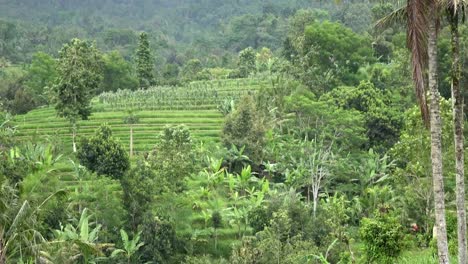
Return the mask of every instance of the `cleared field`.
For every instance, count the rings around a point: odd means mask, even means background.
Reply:
[[[130,139],[130,126],[123,121],[128,114],[128,110],[132,110],[134,114],[138,116],[139,122],[133,126],[134,151],[150,151],[156,142],[156,137],[166,125],[178,125],[183,124],[189,127],[192,135],[196,140],[216,142],[220,140],[220,133],[223,121],[223,115],[216,109],[224,100],[238,100],[243,94],[254,93],[258,90],[269,86],[269,81],[257,79],[237,79],[233,80],[219,80],[194,82],[182,87],[154,87],[147,90],[131,91],[118,91],[114,93],[104,93],[93,99],[92,103],[93,111],[88,120],[79,121],[78,137],[84,137],[92,135],[98,126],[105,123],[111,126],[115,137],[119,138],[122,143],[128,148]],[[55,141],[71,148],[72,135],[70,129],[70,125],[66,119],[57,117],[53,106],[34,110],[24,115],[16,116],[15,121],[18,127],[18,137],[26,139],[43,140],[47,139]]]

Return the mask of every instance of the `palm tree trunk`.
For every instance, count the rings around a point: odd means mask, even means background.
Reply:
[[[459,263],[467,263],[467,252],[466,229],[465,193],[464,172],[464,137],[463,133],[464,129],[463,110],[464,105],[460,82],[461,73],[460,62],[460,50],[458,24],[458,13],[453,10],[449,10],[449,17],[451,33],[452,63],[452,95],[453,107],[454,129],[456,168],[456,195],[457,217],[458,229],[457,227],[458,243],[458,257]]]
[[[442,264],[449,263],[447,236],[445,214],[445,204],[442,159],[442,131],[440,111],[440,97],[438,89],[437,77],[437,29],[436,31],[437,18],[435,4],[429,7],[430,11],[430,16],[428,28],[428,54],[429,74],[428,74],[430,94],[430,120],[431,142],[431,152],[432,168],[435,214],[435,222],[439,262]]]

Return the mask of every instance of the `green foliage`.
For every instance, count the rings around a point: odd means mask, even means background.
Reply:
[[[371,9],[368,3],[359,2],[361,3],[349,4],[350,3],[343,4],[342,10],[338,11],[338,15],[343,24],[344,25],[359,34],[365,34],[369,29],[372,25],[372,14]]]
[[[184,178],[188,176],[195,171],[195,153],[193,143],[189,129],[184,125],[177,126],[166,126],[159,136],[158,141],[154,149],[151,153],[149,158],[151,166],[155,170],[158,183],[160,190],[165,190],[180,191],[184,188],[183,183]]]
[[[139,44],[136,56],[137,71],[138,81],[141,88],[147,88],[155,84],[155,80],[153,72],[154,70],[154,65],[151,53],[149,44],[148,35],[144,32],[142,32],[139,37]]]
[[[132,30],[128,29],[109,29],[104,32],[103,33],[103,40],[105,45],[110,49],[127,50],[125,49],[131,48],[135,48],[135,45],[136,47],[138,41],[138,37],[136,33]]]
[[[256,237],[244,237],[241,244],[234,247],[230,259],[230,263],[240,264],[281,263],[291,264],[314,263],[315,257],[314,257],[318,252],[317,248],[309,241],[298,238],[292,238],[284,242],[278,239],[277,235],[274,230],[267,229]]]
[[[400,130],[402,127],[402,119],[401,115],[396,108],[390,106],[389,96],[377,89],[369,82],[362,82],[356,87],[339,87],[321,97],[323,101],[333,101],[336,105],[345,109],[353,109],[363,113],[365,120],[365,124],[367,128],[368,148],[373,148],[380,152],[384,152],[394,145],[398,141],[400,134]]]
[[[87,208],[93,212],[93,219],[98,223],[102,225],[100,232],[100,239],[103,241],[118,241],[119,235],[113,227],[118,226],[122,226],[125,221],[125,211],[122,205],[122,189],[118,181],[107,177],[98,176],[94,173],[90,173],[86,168],[74,162],[69,162],[72,164],[59,164],[63,168],[57,168],[57,174],[66,176],[60,182],[60,186],[70,189],[67,197],[68,209],[66,212],[69,217],[78,217],[83,208]],[[52,184],[47,181],[38,183],[39,186]],[[71,174],[60,172],[65,169]],[[34,185],[36,191],[42,190]]]
[[[273,57],[273,55],[270,49],[265,47],[263,47],[256,55],[256,70],[259,72],[263,72],[268,70],[272,67],[269,65],[271,65]]]
[[[40,245],[45,242],[44,236],[39,231],[39,214],[44,208],[47,203],[56,196],[63,195],[64,191],[60,190],[56,191],[51,194],[46,196],[42,199],[31,201],[20,197],[20,192],[10,184],[8,180],[4,175],[0,174],[0,208],[2,212],[0,215],[0,246],[2,250],[0,253],[0,261],[7,263],[17,263],[21,260],[37,258],[40,254]]]
[[[166,64],[165,64],[161,70],[160,74],[161,78],[158,78],[158,84],[163,85],[176,86],[180,84],[180,80],[178,78],[180,71],[179,67],[177,64],[170,63]]]
[[[100,92],[116,91],[120,89],[124,89],[135,90],[138,86],[138,81],[134,74],[132,66],[129,62],[126,61],[118,51],[113,51],[104,55],[103,58],[104,65],[103,68],[103,78],[102,82],[100,86]]]
[[[91,109],[90,102],[102,79],[102,59],[98,50],[90,42],[74,39],[69,43],[64,45],[59,54],[58,69],[58,78],[52,89],[54,90],[56,104],[55,106],[58,116],[67,118],[74,125],[78,119],[87,119],[91,113]]]
[[[379,58],[379,61],[384,62],[389,62],[391,58],[395,46],[392,42],[392,37],[398,30],[397,26],[392,26],[384,30],[378,29],[374,30],[373,35],[374,42],[373,47],[375,53],[375,57]],[[373,22],[375,23],[389,14],[395,9],[392,3],[386,2],[381,2],[383,3],[378,3],[371,8]]]
[[[370,29],[370,24],[392,9],[392,4],[355,1],[238,1],[194,0],[174,2],[169,0],[103,1],[10,1],[0,11],[0,108],[14,114],[27,112],[54,97],[58,114],[73,124],[73,142],[79,124],[85,137],[80,144],[79,159],[90,171],[79,165],[60,162],[60,143],[70,141],[65,119],[53,119],[51,108],[44,107],[17,117],[0,116],[0,262],[23,263],[184,263],[292,263],[421,262],[436,262],[432,257],[396,258],[405,245],[428,247],[433,223],[433,206],[429,133],[422,124],[417,109],[406,110],[414,104],[405,35],[397,24],[382,32]],[[449,176],[454,174],[451,102],[442,101],[444,167]],[[441,27],[439,38],[441,93],[446,96],[449,86],[449,33]],[[110,122],[116,135],[126,142],[136,140],[136,151],[155,149],[130,161],[108,127],[100,128],[93,137],[92,130],[104,122]],[[448,225],[450,250],[456,249],[455,222],[452,205],[448,203]],[[445,177],[448,202],[452,199],[454,177]],[[95,45],[75,39],[64,46],[58,57],[56,51],[71,37],[97,40]],[[417,224],[418,230],[402,236],[403,227]],[[399,209],[399,215],[388,211],[388,203]],[[54,196],[61,187],[67,189],[67,194]],[[413,247],[410,252],[415,254],[428,251]],[[74,217],[82,220],[61,226]],[[184,126],[161,126],[187,123],[192,130]],[[95,46],[104,49],[102,59]],[[139,38],[134,29],[145,30]],[[90,100],[97,92],[103,92],[98,98]],[[286,59],[275,58],[280,52]],[[462,34],[462,48],[466,41]]]
[[[90,216],[87,209],[84,209],[76,226],[69,224],[59,230],[55,230],[55,240],[49,244],[50,255],[53,261],[56,261],[62,263],[88,263],[98,257],[103,255],[103,250],[111,245],[106,245],[98,243],[98,237],[101,227],[99,224],[91,228],[92,224],[90,221]]]
[[[343,110],[324,100],[317,100],[312,92],[299,88],[296,92],[285,98],[285,103],[286,111],[295,115],[295,118],[288,122],[290,131],[296,138],[303,139],[305,138],[322,140],[329,143],[332,142],[340,149],[358,149],[365,143],[364,132],[364,122],[363,117],[359,112],[351,110]]]
[[[26,85],[31,89],[34,94],[36,98],[41,98],[40,102],[45,103],[49,103],[52,98],[50,89],[58,76],[57,63],[55,59],[48,54],[42,52],[38,52],[34,54],[30,67],[28,69]]]
[[[229,114],[233,111],[235,110],[235,103],[233,99],[225,99],[224,101],[219,104],[217,108],[223,115],[223,116],[227,116]]]
[[[256,108],[254,100],[252,96],[244,96],[237,105],[235,111],[229,114],[226,118],[222,136],[224,144],[228,147],[232,145],[236,146],[237,149],[245,148],[245,152],[244,154],[251,158],[252,162],[261,162],[263,155],[263,147],[265,144],[265,133],[266,129],[260,117],[259,111]]]
[[[214,258],[208,255],[205,255],[201,256],[188,256],[185,261],[184,264],[225,264],[229,263],[227,260],[223,259]]]
[[[10,112],[13,114],[22,114],[26,113],[31,110],[39,104],[40,104],[41,98],[39,98],[27,87],[25,83],[27,79],[27,72],[20,68],[16,67],[7,67],[4,71],[0,69],[0,109],[2,109]]]
[[[138,160],[136,166],[132,168],[120,179],[123,192],[123,204],[127,212],[127,221],[130,226],[132,231],[136,232],[137,228],[143,221],[143,216],[149,212],[154,201],[155,187],[155,183],[154,181],[156,177],[155,172],[151,169],[147,163],[140,160]]]
[[[432,172],[431,161],[430,134],[422,122],[421,114],[417,107],[413,107],[404,113],[404,126],[401,132],[400,140],[389,152],[392,158],[396,163],[396,169],[392,174],[395,180],[396,186],[396,190],[404,206],[401,207],[402,213],[421,227],[422,232],[426,237],[425,245],[432,237],[433,211],[432,177],[430,177]],[[448,175],[454,175],[455,162],[453,158],[454,157],[453,124],[452,104],[446,100],[441,100],[440,106],[441,110],[441,117],[443,126],[442,131],[442,149],[444,173]],[[451,193],[455,186],[455,181],[454,177],[447,177],[445,180],[445,187],[447,192]]]
[[[0,111],[0,153],[5,153],[8,148],[12,147],[12,146],[16,132],[17,134],[16,128],[12,122],[13,116],[10,114],[1,110]]]
[[[0,175],[6,178],[13,186],[18,187],[18,185],[31,170],[31,165],[25,160],[21,159],[18,147],[9,149],[0,150]]]
[[[255,73],[256,69],[256,56],[254,50],[250,47],[243,50],[239,53],[239,61],[238,63],[239,77],[244,78],[248,77],[250,74]]]
[[[217,211],[214,211],[212,214],[211,218],[212,226],[214,229],[218,229],[218,228],[222,227],[222,218],[221,214]]]
[[[202,72],[203,68],[202,63],[197,59],[193,59],[188,61],[187,62],[184,66],[181,72],[182,80],[187,82],[191,81],[200,80],[206,79],[204,77],[204,75]]]
[[[138,124],[139,120],[139,117],[132,111],[128,111],[128,115],[124,117],[123,122],[123,123],[131,125]]]
[[[398,218],[390,213],[384,212],[376,212],[374,218],[366,218],[362,219],[360,230],[360,235],[363,242],[364,242],[366,258],[368,262],[390,263],[394,263],[395,259],[398,258],[403,248],[403,230]]]
[[[131,261],[135,258],[132,258],[144,244],[144,243],[139,242],[141,232],[136,234],[133,239],[130,240],[128,235],[126,231],[122,229],[121,228],[120,232],[124,249],[117,249],[112,252],[111,257],[116,257],[120,255],[124,255],[127,260],[127,263],[132,263]]]
[[[171,263],[171,260],[175,258],[178,248],[176,234],[173,226],[170,222],[151,215],[147,215],[141,227],[141,239],[144,244],[141,248],[141,261],[144,263],[151,261],[157,263]]]
[[[299,52],[302,57],[298,65],[301,69],[301,75],[303,82],[315,92],[320,93],[326,92],[340,85],[357,85],[359,80],[357,75],[359,68],[364,66],[368,63],[373,62],[372,51],[370,43],[368,39],[353,32],[341,24],[325,21],[320,23],[316,22],[310,25],[305,28],[304,39],[303,43],[301,43]]]
[[[81,164],[88,168],[90,171],[95,172],[99,175],[105,175],[115,179],[120,179],[129,168],[130,167],[130,163],[128,155],[119,142],[113,138],[111,129],[107,125],[103,125],[98,129],[96,130],[95,135],[89,138],[82,138],[78,148],[77,156]]]

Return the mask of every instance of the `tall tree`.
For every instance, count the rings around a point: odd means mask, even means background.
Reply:
[[[428,80],[430,96],[430,103],[429,107],[430,111],[431,152],[433,184],[435,212],[435,224],[436,228],[439,263],[449,263],[448,246],[445,213],[445,202],[442,159],[442,128],[440,110],[440,95],[438,90],[437,55],[437,40],[438,12],[438,3],[434,0],[430,0],[426,8],[425,3],[421,3],[422,7],[427,9],[428,21],[427,25],[428,33]]]
[[[437,28],[439,24],[439,17],[440,1],[436,0],[407,0],[407,5],[397,10],[379,22],[380,25],[385,25],[390,21],[405,19],[407,24],[407,45],[412,54],[411,61],[416,94],[423,118],[426,126],[430,126],[431,138],[431,155],[434,199],[435,217],[435,226],[439,259],[439,263],[449,263],[446,221],[445,218],[445,202],[442,159],[442,131],[440,109],[440,95],[438,90],[437,57]],[[428,65],[428,81],[430,97],[430,104],[427,108],[425,85],[424,71]]]
[[[448,0],[447,13],[451,34],[452,64],[451,76],[452,88],[453,115],[454,123],[455,158],[456,162],[455,166],[456,176],[456,195],[457,217],[458,256],[458,263],[467,263],[467,242],[466,237],[467,233],[466,226],[465,193],[464,170],[464,115],[463,111],[464,104],[463,93],[460,81],[462,74],[461,70],[460,51],[459,28],[458,30],[460,12],[464,12],[468,4],[467,0]]]
[[[255,62],[256,57],[255,56],[255,52],[252,47],[248,47],[240,52],[239,55],[239,60],[238,64],[240,75],[240,77],[244,78],[248,77],[251,73],[254,73],[256,69]]]
[[[140,88],[147,88],[150,86],[155,84],[155,80],[153,72],[154,66],[152,62],[152,58],[150,49],[149,44],[148,35],[144,32],[142,32],[139,37],[139,44],[136,56],[137,64],[137,74]]]
[[[102,58],[100,52],[96,49],[92,43],[75,38],[69,43],[64,45],[59,54],[59,58],[57,70],[59,76],[53,88],[56,103],[55,107],[58,116],[68,119],[71,124],[72,134],[73,151],[76,152],[76,145],[75,141],[77,128],[77,122],[79,119],[86,120],[91,113],[91,109],[90,102],[102,79]]]

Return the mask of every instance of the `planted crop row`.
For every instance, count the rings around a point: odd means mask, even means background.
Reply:
[[[252,93],[261,88],[266,83],[258,80],[237,80],[233,81],[220,81],[200,82],[192,83],[184,87],[166,87],[168,86],[153,87],[149,89],[133,91],[127,90],[120,90],[116,92],[109,92],[101,94],[98,98],[100,103],[112,109],[176,109],[187,109],[195,107],[201,107],[206,106],[206,109],[217,105],[228,98],[235,100],[248,93]],[[220,89],[221,85],[225,89]]]

